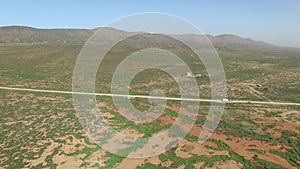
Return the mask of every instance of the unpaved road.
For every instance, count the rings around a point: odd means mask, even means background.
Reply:
[[[134,98],[145,98],[152,99],[169,100],[186,101],[205,102],[228,103],[227,104],[233,103],[238,104],[260,104],[277,105],[296,106],[300,106],[300,103],[286,102],[259,101],[243,100],[236,100],[224,101],[220,100],[202,99],[184,98],[164,97],[153,96],[137,95],[125,95],[121,94],[101,93],[94,93],[76,92],[68,91],[48,90],[36,89],[22,88],[4,87],[0,87],[0,90],[4,90],[21,91],[36,92],[43,93],[47,93],[66,94],[87,95],[103,96],[120,97],[129,98],[127,97]]]

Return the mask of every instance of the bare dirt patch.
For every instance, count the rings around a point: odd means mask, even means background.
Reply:
[[[256,109],[251,110],[250,117],[252,121],[259,125],[268,124],[274,124],[275,127],[273,129],[269,130],[269,133],[273,133],[275,137],[280,135],[278,132],[281,130],[289,130],[294,132],[298,134],[300,134],[300,130],[297,129],[300,127],[300,121],[296,121],[293,119],[297,118],[297,114],[299,114],[299,112],[291,110],[285,109],[280,109],[270,108],[260,109],[258,108]],[[271,116],[273,117],[268,117],[266,116],[266,112],[270,113],[271,114],[273,112],[277,112],[279,111],[283,112],[282,113],[275,115],[275,113]]]
[[[211,167],[205,167],[208,169],[242,169],[243,167],[243,165],[242,164],[232,160],[227,160],[229,161],[219,161],[215,162],[213,166]]]
[[[125,169],[123,168],[130,169],[135,169],[136,167],[141,165],[145,163],[143,162],[146,160],[142,159],[128,158],[124,159],[115,169]]]
[[[205,162],[200,162],[196,164],[194,164],[194,168],[197,169],[202,169],[203,165],[204,167]]]
[[[80,154],[72,156],[67,156],[62,154],[54,157],[53,158],[53,162],[57,164],[57,168],[60,169],[69,169],[80,168],[80,166],[82,163],[81,157],[82,158],[84,158],[85,155],[84,154]]]
[[[115,168],[118,169],[125,169],[123,168],[130,169],[135,169],[137,167],[142,165],[146,163],[156,164],[160,164],[162,162],[159,160],[159,156],[155,156],[153,157],[141,159],[130,158],[126,158]]]
[[[178,145],[176,150],[175,151],[176,156],[186,159],[191,157],[195,155],[200,156],[208,156],[208,157],[220,155],[230,156],[228,151],[219,151],[206,148],[205,145],[209,145],[207,144],[201,144],[197,142],[191,142],[186,140],[182,140]]]
[[[219,140],[223,141],[225,143],[235,152],[247,159],[250,160],[256,155],[261,159],[265,160],[284,167],[289,168],[296,168],[289,164],[287,160],[277,155],[270,153],[270,150],[282,151],[281,148],[285,146],[283,145],[272,145],[269,143],[256,140],[253,140],[249,138],[241,137],[235,137],[231,136],[229,137],[223,134],[219,134],[215,133],[211,136],[212,139]],[[189,133],[190,134],[198,137],[201,131],[201,126],[197,126],[195,124]],[[253,145],[255,145],[255,148],[260,150],[266,152],[265,154],[259,154],[255,152],[250,152],[247,150],[253,148]],[[164,118],[159,120],[165,120],[161,122],[165,124],[170,124],[173,120],[172,121],[169,117]],[[191,157],[191,154],[187,153],[183,153],[182,150],[178,155],[186,158]]]
[[[143,136],[145,134],[138,132],[138,131],[134,129],[128,128],[129,129],[124,129],[120,131],[121,133],[129,137],[135,138],[139,138]]]
[[[214,139],[223,141],[225,143],[235,152],[247,159],[250,160],[256,155],[261,159],[265,160],[284,167],[289,168],[296,168],[289,164],[287,160],[277,155],[273,154],[268,151],[272,150],[281,151],[282,146],[284,145],[279,145],[273,146],[275,145],[270,145],[269,143],[256,140],[254,140],[247,138],[230,137],[230,139],[226,139],[229,138],[225,135],[221,134],[215,134],[217,133],[213,134],[211,138]],[[246,150],[249,149],[253,148],[253,145],[255,145],[255,148],[266,152],[265,154],[259,154],[255,152],[250,152]]]
[[[46,163],[45,161],[46,157],[52,154],[53,150],[59,146],[59,143],[57,143],[53,141],[51,141],[51,143],[44,151],[40,157],[32,160],[27,160],[27,161],[30,165],[31,166],[35,166],[39,164],[41,164],[45,165]]]

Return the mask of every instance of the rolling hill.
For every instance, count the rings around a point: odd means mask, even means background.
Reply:
[[[88,38],[98,29],[38,29],[30,27],[18,26],[7,26],[5,27],[0,27],[0,43],[18,43],[41,44],[66,43],[83,43],[88,40]],[[274,49],[279,47],[260,41],[256,41],[248,38],[244,38],[234,35],[226,34],[216,36],[206,35],[210,40],[214,46],[218,47],[222,47],[232,49]],[[203,40],[203,35],[187,34],[185,35],[178,35],[198,43]],[[113,29],[116,31],[120,31],[124,33],[130,33],[124,31]],[[104,28],[107,29],[112,29],[114,28]]]

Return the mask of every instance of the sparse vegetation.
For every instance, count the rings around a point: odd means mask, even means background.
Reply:
[[[72,95],[17,92],[0,90],[0,131],[0,168],[55,168],[73,163],[77,168],[114,168],[123,162],[126,158],[105,151],[86,135],[78,120],[72,101]],[[299,107],[295,106],[279,106],[244,104],[226,104],[225,112],[213,136],[207,142],[213,144],[202,146],[209,150],[229,152],[227,155],[217,155],[210,151],[207,155],[193,155],[185,159],[176,155],[176,146],[172,148],[173,143],[166,147],[171,149],[164,153],[159,155],[158,164],[150,161],[145,161],[138,165],[137,168],[176,168],[182,166],[186,168],[194,168],[194,165],[201,163],[201,168],[212,167],[221,162],[232,161],[244,168],[300,168],[299,132],[300,128],[297,123]],[[299,53],[277,51],[241,50],[223,47],[219,47],[218,51],[223,62],[226,73],[228,85],[228,98],[247,100],[265,100],[299,102],[299,81],[294,79],[299,79]],[[83,44],[77,43],[20,44],[0,44],[0,86],[60,90],[71,91],[72,81],[72,75],[76,58]],[[179,115],[175,109],[181,105],[179,101],[167,101],[167,107],[161,113],[159,118],[149,123],[139,124],[127,119],[116,111],[111,97],[97,97],[97,101],[104,104],[99,107],[102,113],[108,113],[106,119],[116,131],[130,130],[141,134],[141,138],[146,138],[168,129]],[[154,89],[162,89],[169,97],[179,97],[179,88],[174,79],[163,71],[151,70],[140,72],[130,84],[129,95],[139,94],[147,95]],[[120,62],[123,57],[132,52],[143,48],[145,44],[139,44],[133,48],[124,42],[112,50],[99,68],[96,81],[96,92],[110,93],[110,83],[115,66]],[[202,75],[198,80],[201,98],[210,98],[210,83],[204,66],[199,64],[185,48],[178,50],[171,48],[172,52],[176,53],[191,66],[193,73],[200,71]],[[196,144],[199,140],[198,135],[201,131],[209,109],[210,103],[201,103],[198,117],[192,131],[183,139]],[[131,99],[132,104],[141,111],[148,109],[151,105],[148,99]],[[143,146],[144,142],[140,141],[138,146],[134,146],[123,149],[118,152],[125,155]],[[107,143],[113,134],[108,132],[106,136],[102,138],[101,143]],[[187,116],[181,116],[184,123],[190,123],[191,119]],[[250,85],[258,83],[263,83],[263,88],[256,88]],[[185,153],[191,153],[195,148],[184,148]],[[184,135],[178,126],[174,128],[179,135]]]

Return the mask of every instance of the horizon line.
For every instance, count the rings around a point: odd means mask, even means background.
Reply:
[[[40,30],[94,30],[102,28],[110,28],[115,29],[120,31],[129,32],[138,32],[136,31],[129,31],[118,29],[119,28],[101,26],[97,27],[89,28],[91,27],[42,27],[26,25],[19,25],[15,24],[17,25],[0,25],[0,28],[17,27],[24,28],[28,28]],[[236,36],[243,39],[246,39],[258,42],[262,42],[275,47],[292,48],[296,49],[300,49],[300,47],[296,46],[277,45],[271,42],[267,42],[263,40],[259,40],[249,37],[245,37],[241,35],[233,33],[224,33],[212,34],[208,34],[203,32],[203,34],[190,33],[178,34],[179,35],[198,35],[211,36],[215,37],[227,35],[230,36]],[[150,32],[144,32],[147,33],[152,33]],[[142,30],[141,32],[143,32]]]

